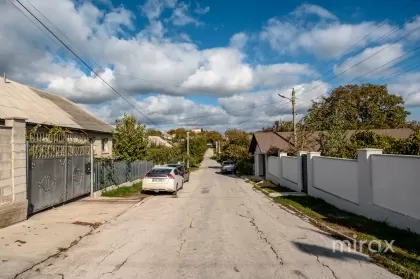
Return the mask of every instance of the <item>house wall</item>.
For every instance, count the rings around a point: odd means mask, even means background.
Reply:
[[[26,219],[27,217],[27,209],[28,203],[27,199],[26,170],[26,130],[25,119],[15,118],[11,118],[5,120],[5,126],[0,126],[0,228],[8,226]]]
[[[89,132],[88,134],[89,138],[95,138],[94,145],[94,156],[103,158],[110,157],[112,156],[113,152],[112,135],[110,134],[106,134]],[[102,140],[104,139],[108,139],[108,152],[103,151],[102,148]]]
[[[358,203],[358,175],[357,173],[358,169],[356,160],[343,159],[327,157],[315,157],[313,162],[314,172],[314,183],[313,187],[326,192],[343,198],[355,203]]]
[[[418,200],[420,193],[420,156],[382,155],[382,150],[374,149],[360,149],[357,160],[352,160],[336,158],[321,157],[319,152],[307,152],[307,173],[308,195],[320,198],[341,209],[373,219],[386,222],[390,225],[420,233],[420,204]],[[295,174],[301,173],[302,166],[299,159],[282,155],[278,157],[270,157],[268,161],[269,174],[266,178],[276,183],[299,192],[302,188],[302,180],[298,178],[296,184],[283,177],[293,178]]]

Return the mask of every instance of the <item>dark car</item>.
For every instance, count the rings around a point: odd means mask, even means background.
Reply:
[[[182,164],[168,164],[165,166],[169,167],[173,167],[177,168],[180,173],[181,177],[182,175],[184,179],[183,181],[185,182],[189,182],[190,178],[190,171]]]
[[[221,165],[221,173],[231,173],[235,174],[236,172],[236,166],[234,162],[232,161],[223,161]]]

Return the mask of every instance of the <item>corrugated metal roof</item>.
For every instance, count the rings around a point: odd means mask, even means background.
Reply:
[[[55,125],[63,127],[101,132],[107,133],[111,133],[113,129],[111,125],[93,115],[84,109],[63,97],[35,89],[25,85],[12,81],[8,80],[7,83],[0,81],[0,118],[19,117],[27,119],[27,122],[40,124]]]

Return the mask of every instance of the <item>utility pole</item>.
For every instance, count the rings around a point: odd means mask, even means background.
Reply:
[[[187,161],[187,170],[189,167],[189,162],[190,162],[189,158],[190,154],[189,145],[189,132],[187,132],[187,158],[188,156]]]
[[[293,87],[292,89],[291,98],[285,96],[280,94],[278,94],[279,96],[288,100],[291,101],[292,105],[292,114],[293,130],[294,142],[294,146],[297,147],[297,138],[296,131],[295,110],[296,100],[295,91]]]

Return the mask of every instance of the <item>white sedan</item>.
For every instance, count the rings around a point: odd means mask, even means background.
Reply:
[[[183,177],[179,172],[177,168],[171,167],[155,167],[150,170],[143,179],[142,183],[142,187],[143,191],[160,192],[169,192],[176,193],[178,190],[183,188]]]

